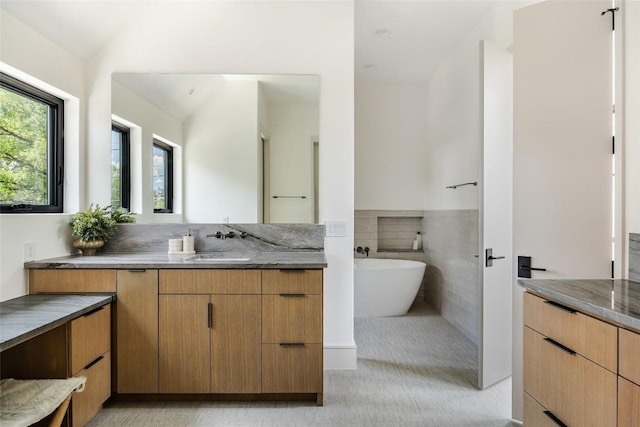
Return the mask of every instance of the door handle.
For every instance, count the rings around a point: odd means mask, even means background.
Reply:
[[[504,259],[505,259],[505,256],[502,256],[494,257],[492,248],[488,248],[485,252],[485,266],[490,268],[493,264],[493,260]]]
[[[531,278],[531,271],[547,271],[546,268],[537,268],[531,267],[531,256],[518,256],[518,264],[517,262],[518,270],[518,278]]]

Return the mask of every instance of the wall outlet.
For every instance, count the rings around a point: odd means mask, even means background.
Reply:
[[[346,237],[346,222],[325,222],[326,232],[326,237]]]
[[[25,242],[24,245],[24,260],[25,262],[32,261],[35,259],[35,247],[34,242]]]

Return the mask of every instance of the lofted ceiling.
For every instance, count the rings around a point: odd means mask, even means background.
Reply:
[[[426,82],[436,67],[482,18],[498,0],[417,0],[413,1],[397,0],[355,0],[355,79],[402,82]],[[97,53],[120,31],[124,30],[135,22],[155,12],[163,1],[156,0],[1,0],[0,7],[65,49],[86,60]],[[180,82],[186,87],[195,87],[196,83]],[[184,3],[188,0],[162,0]],[[197,0],[203,2],[218,0]],[[513,5],[520,2],[513,0]]]

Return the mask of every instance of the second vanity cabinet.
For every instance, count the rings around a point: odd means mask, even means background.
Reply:
[[[261,393],[260,371],[260,270],[162,270],[160,274],[159,319],[159,393]]]
[[[539,425],[553,424],[573,426],[615,426],[617,421],[617,327],[551,301],[526,293],[524,297],[524,329],[523,333],[524,357],[525,423],[532,426],[538,425],[534,420],[545,420]]]
[[[590,316],[555,301],[526,292],[524,296],[523,320],[524,392],[524,421],[526,426],[595,426],[640,427],[640,366],[637,356],[640,352],[640,334],[608,322]]]

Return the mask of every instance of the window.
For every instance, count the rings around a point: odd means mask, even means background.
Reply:
[[[64,101],[5,74],[0,73],[0,213],[54,213],[63,211],[63,183],[64,179],[63,158],[63,145]]]
[[[153,147],[153,184],[152,182],[153,193],[154,213],[172,213],[173,191],[173,151],[170,145],[154,140]]]
[[[122,207],[130,211],[130,149],[129,128],[114,123],[112,124],[111,141],[111,205],[115,207]]]

